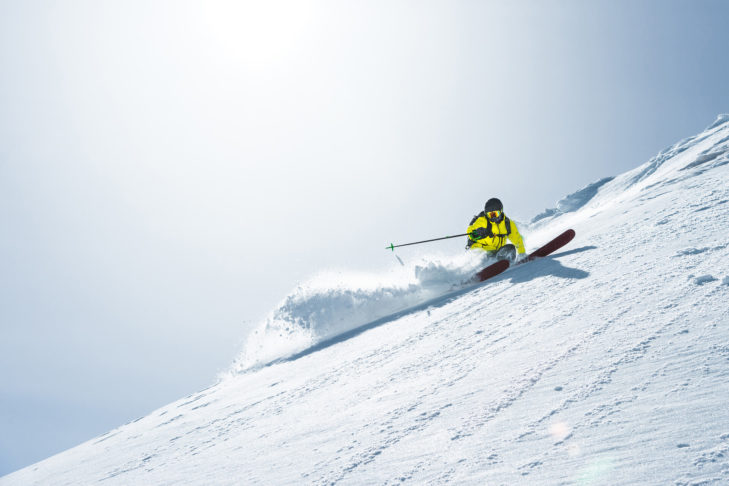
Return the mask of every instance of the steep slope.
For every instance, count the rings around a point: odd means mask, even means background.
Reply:
[[[356,303],[391,291],[334,292],[350,296],[335,316],[322,319],[323,333],[312,321],[277,319],[279,335],[288,327],[304,327],[310,348],[279,346],[266,359],[240,360],[231,374],[216,385],[77,447],[0,479],[0,484],[308,484],[729,484],[729,259],[729,117],[724,116],[702,134],[674,145],[641,167],[577,192],[533,223],[526,233],[531,249],[565,228],[575,227],[578,237],[559,254],[508,271],[492,281],[438,297],[433,289],[447,289],[447,282],[424,293],[408,284],[410,298],[389,300],[387,312],[428,297],[427,303],[373,322],[360,322],[376,315],[377,305]],[[351,331],[338,338],[332,327],[353,306],[356,324],[340,324],[335,331]],[[300,295],[294,299],[309,311],[318,305]],[[330,294],[313,292],[312,300]]]

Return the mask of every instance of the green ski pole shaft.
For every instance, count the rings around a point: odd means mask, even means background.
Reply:
[[[432,239],[415,242],[403,244],[396,245],[392,244],[386,247],[386,249],[390,249],[394,252],[394,248],[419,244],[448,239],[466,236],[470,233],[465,233],[463,234],[455,235]]]

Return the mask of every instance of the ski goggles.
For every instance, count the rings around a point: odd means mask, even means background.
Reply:
[[[497,219],[501,216],[502,212],[500,211],[490,211],[487,213],[487,217],[492,220]]]

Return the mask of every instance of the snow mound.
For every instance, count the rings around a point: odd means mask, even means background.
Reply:
[[[719,114],[716,119],[715,122],[706,129],[707,131],[712,130],[724,124],[725,123],[729,122],[729,114]]]
[[[414,264],[380,275],[337,272],[325,272],[300,285],[285,298],[279,305],[248,337],[242,354],[236,359],[232,370],[233,374],[253,369],[294,355],[323,342],[377,320],[443,295],[466,284],[475,273],[490,263],[484,253],[466,252],[460,255],[451,257],[426,257]]]
[[[557,208],[547,209],[532,219],[531,224],[543,220],[562,214],[576,211],[583,207],[595,197],[601,187],[614,179],[614,177],[606,177],[588,185],[581,189],[565,197],[557,202]]]
[[[561,200],[557,204],[557,208],[561,213],[573,212],[586,205],[598,192],[601,187],[615,178],[613,177],[607,177],[589,185],[578,191],[569,195]]]

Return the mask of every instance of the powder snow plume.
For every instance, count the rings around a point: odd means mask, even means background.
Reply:
[[[325,272],[296,287],[248,337],[242,353],[236,359],[230,372],[234,374],[259,367],[280,359],[284,359],[327,340],[382,318],[433,299],[460,287],[478,271],[489,263],[485,253],[465,252],[459,255],[448,257],[426,257],[415,263],[381,274],[369,274],[338,272]]]

